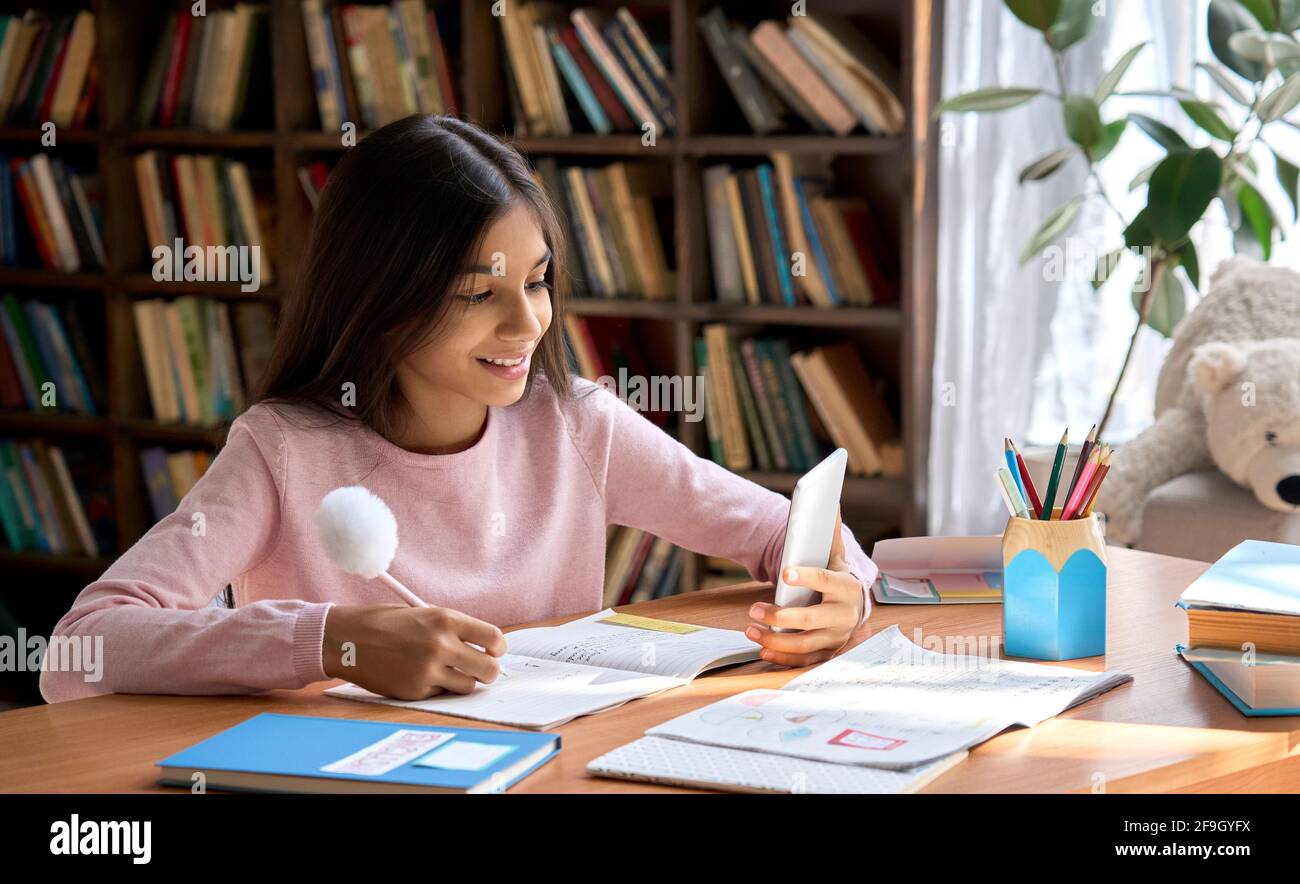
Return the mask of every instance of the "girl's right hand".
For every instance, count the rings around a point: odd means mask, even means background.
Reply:
[[[379,605],[371,606],[332,606],[326,616],[322,655],[326,675],[347,680],[375,693],[403,700],[423,699],[447,691],[462,694],[471,693],[477,682],[492,683],[500,672],[496,658],[506,652],[506,640],[498,627],[449,608]]]

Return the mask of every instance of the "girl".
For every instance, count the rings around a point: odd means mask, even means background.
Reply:
[[[250,693],[341,677],[385,695],[411,700],[492,682],[506,645],[499,627],[600,609],[607,522],[638,527],[696,552],[738,560],[757,580],[774,581],[784,538],[788,500],[697,456],[603,387],[569,375],[561,335],[564,305],[553,284],[563,267],[563,239],[554,210],[520,154],[475,125],[447,116],[412,116],[375,131],[343,157],[323,194],[298,282],[284,309],[261,400],[233,423],[223,450],[182,503],[80,594],[55,635],[103,637],[102,679],[91,683],[72,672],[43,671],[40,688],[49,702],[100,693]],[[772,663],[798,667],[831,657],[865,618],[875,567],[839,522],[830,568],[801,568],[786,580],[822,592],[822,602],[802,609],[755,603],[747,633]],[[431,605],[424,609],[397,604],[385,585],[344,573],[330,562],[319,542],[313,516],[322,498],[336,486],[362,484],[383,499],[397,516],[401,546],[389,572]],[[208,604],[229,583],[235,607]],[[344,666],[343,643],[356,651]]]

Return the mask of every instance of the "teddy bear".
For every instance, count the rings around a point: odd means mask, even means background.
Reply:
[[[1285,513],[1300,510],[1300,274],[1239,256],[1224,260],[1213,276],[1209,292],[1174,331],[1173,343],[1157,380],[1154,423],[1130,442],[1117,448],[1095,508],[1105,514],[1109,542],[1132,545],[1142,534],[1142,509],[1151,490],[1182,474],[1216,467],[1237,484],[1250,490],[1263,506]]]

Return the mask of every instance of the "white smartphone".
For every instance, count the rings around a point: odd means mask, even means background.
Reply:
[[[824,568],[828,565],[847,462],[847,449],[839,448],[799,479],[793,491],[774,601],[780,607],[799,607],[817,603],[821,593],[804,587],[790,586],[783,580],[786,568],[802,566]],[[793,631],[776,628],[778,632]]]

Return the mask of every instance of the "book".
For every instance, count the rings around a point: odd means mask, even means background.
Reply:
[[[1015,725],[1031,727],[1070,707],[1132,680],[1131,675],[1004,660],[989,653],[969,655],[943,654],[912,644],[894,624],[840,655],[792,679],[780,689],[755,689],[736,694],[647,729],[646,736],[844,765],[900,770],[935,761],[968,749]]]
[[[901,769],[857,767],[694,743],[654,736],[645,736],[610,751],[588,763],[587,772],[595,776],[743,793],[842,794],[910,794],[918,791],[967,758],[968,752],[961,751],[928,763]]]
[[[870,556],[880,569],[871,589],[873,597],[880,604],[959,604],[1000,603],[1002,599],[1002,566],[1001,535],[965,537],[916,537],[883,539],[875,542]]]
[[[1181,656],[1245,716],[1268,716],[1300,715],[1300,657],[1261,653],[1247,656],[1240,649],[1192,648],[1180,644],[1175,647]]]
[[[311,793],[480,793],[505,791],[558,753],[562,740],[558,736],[495,730],[430,726],[263,712],[158,762],[160,784],[190,788],[197,772],[204,775],[206,788],[237,791]]]
[[[580,716],[615,708],[629,701],[688,683],[705,670],[757,659],[760,647],[740,632],[617,613],[610,608],[556,627],[537,627],[506,633],[508,652],[500,658],[500,675],[494,683],[476,686],[471,694],[407,701],[383,697],[351,684],[326,690],[328,695],[545,731]]]
[[[1250,643],[1255,652],[1300,655],[1300,546],[1257,540],[1246,540],[1231,549],[1190,585],[1176,604],[1187,612],[1189,631],[1189,646],[1195,648],[1220,648],[1240,652],[1244,643]]]

